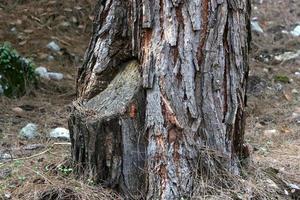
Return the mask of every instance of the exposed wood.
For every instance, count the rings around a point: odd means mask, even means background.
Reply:
[[[124,192],[128,197],[140,195],[145,187],[141,183],[145,182],[143,169],[145,158],[145,136],[143,131],[144,117],[144,109],[145,105],[144,94],[141,87],[141,81],[137,61],[131,61],[121,66],[122,69],[111,82],[106,89],[88,101],[84,102],[74,102],[74,109],[68,125],[72,128],[71,132],[73,159],[77,161],[82,169],[88,169],[88,177],[96,182],[101,182],[103,185],[118,189]],[[132,110],[133,106],[136,109]]]

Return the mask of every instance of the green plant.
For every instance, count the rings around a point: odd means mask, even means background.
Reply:
[[[0,83],[1,87],[5,96],[12,97],[18,97],[24,95],[28,89],[32,87],[36,83],[37,79],[34,71],[35,67],[34,63],[30,60],[20,56],[16,50],[12,48],[9,43],[0,44]]]
[[[0,194],[3,194],[7,187],[4,183],[0,183]],[[0,197],[1,199],[1,195]]]
[[[289,83],[290,81],[289,77],[288,77],[284,75],[276,75],[274,78],[274,79],[276,82]]]
[[[94,180],[89,178],[88,180],[87,178],[87,184],[91,186],[95,186],[95,181]]]
[[[24,176],[20,176],[19,175],[18,180],[23,183],[26,179],[26,177]]]
[[[73,172],[73,168],[67,167],[63,165],[60,165],[59,167],[58,165],[58,169],[62,174],[67,175],[71,174]]]
[[[23,165],[23,161],[17,160],[13,163],[14,168],[17,168]]]

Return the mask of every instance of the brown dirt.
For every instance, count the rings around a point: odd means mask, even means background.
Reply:
[[[9,169],[13,170],[11,176],[0,180],[0,200],[2,194],[11,194],[13,199],[31,199],[35,193],[47,195],[47,191],[52,191],[63,194],[83,193],[82,199],[104,199],[113,198],[110,191],[93,187],[92,180],[82,181],[77,181],[73,175],[66,175],[58,166],[65,166],[70,154],[69,145],[64,144],[57,144],[53,141],[48,140],[46,133],[52,128],[59,126],[67,127],[68,106],[75,97],[75,83],[76,69],[81,63],[89,40],[91,27],[91,16],[94,0],[63,0],[44,0],[38,1],[22,0],[18,1],[8,0],[0,3],[0,42],[9,41],[24,57],[31,57],[37,65],[46,67],[51,70],[64,73],[65,77],[62,81],[42,81],[38,88],[19,99],[8,99],[0,96],[0,150],[12,153],[15,157],[22,158],[40,153],[42,154],[30,159],[16,160],[0,166],[0,170]],[[300,108],[300,78],[295,77],[294,73],[300,70],[300,58],[284,62],[275,61],[270,55],[276,55],[286,51],[300,50],[300,39],[281,33],[281,29],[290,31],[300,19],[300,2],[289,0],[264,0],[262,4],[254,3],[252,16],[257,18],[265,31],[264,35],[253,33],[253,39],[250,75],[250,88],[248,96],[248,112],[246,139],[253,148],[253,162],[256,167],[273,167],[279,170],[282,176],[287,177],[294,183],[300,183],[300,125],[292,115]],[[38,123],[41,138],[30,142],[18,139],[17,135],[20,129],[29,122]],[[39,143],[44,144],[45,148],[41,150],[27,151],[21,150],[28,143]],[[63,49],[60,53],[54,53],[45,47],[52,40],[56,41]],[[288,83],[277,83],[275,76],[285,76],[293,80]],[[16,113],[11,109],[24,106],[30,109],[21,113]],[[276,129],[278,134],[264,134],[265,130]],[[48,55],[53,55],[55,60],[50,62],[46,60]],[[68,187],[60,191],[56,191],[59,186]],[[268,61],[260,57],[269,57]],[[96,192],[99,196],[93,196]],[[12,28],[17,30],[13,33]],[[299,93],[295,93],[296,89]]]
[[[253,33],[252,55],[250,69],[250,77],[253,87],[253,80],[258,79],[266,83],[266,87],[260,92],[253,92],[249,91],[248,98],[248,110],[249,116],[247,120],[247,131],[246,136],[248,141],[254,148],[253,158],[256,163],[262,166],[270,166],[280,170],[281,173],[292,178],[293,181],[300,183],[300,117],[293,116],[293,113],[299,113],[300,103],[300,96],[296,91],[300,92],[300,78],[295,76],[295,72],[300,72],[300,57],[295,59],[283,62],[279,62],[272,58],[268,61],[260,61],[259,55],[275,55],[282,54],[283,52],[300,50],[300,37],[294,37],[289,34],[282,33],[281,30],[291,31],[300,20],[300,9],[295,9],[300,7],[300,1],[284,0],[264,0],[262,4],[254,4],[252,10],[253,10],[252,17],[257,17],[259,22],[264,30],[264,34],[259,34]],[[275,76],[284,76],[291,80],[287,83],[278,83]],[[269,134],[263,133],[267,130],[275,130],[279,133],[273,134]],[[279,90],[280,86],[283,89]]]

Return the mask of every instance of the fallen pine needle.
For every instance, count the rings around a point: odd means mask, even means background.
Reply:
[[[8,160],[4,163],[0,164],[0,168],[1,167],[7,164],[8,163],[15,161],[17,161],[28,160],[39,156],[49,152],[55,145],[71,145],[71,143],[64,142],[66,143],[54,143],[47,149],[43,151],[33,155],[26,157],[17,158],[13,158],[9,160]]]

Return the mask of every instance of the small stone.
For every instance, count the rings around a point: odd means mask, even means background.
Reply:
[[[286,61],[294,59],[300,56],[300,50],[299,50],[295,52],[286,52],[280,55],[275,56],[275,60],[280,61]]]
[[[300,107],[296,107],[295,109],[295,113],[298,113],[300,116]]]
[[[28,139],[33,139],[37,137],[38,137],[39,133],[37,131],[37,125],[32,123],[30,123],[28,124],[20,130],[19,135],[21,138]]]
[[[4,199],[7,200],[11,199],[12,198],[12,194],[10,192],[6,192],[4,195]]]
[[[260,129],[264,127],[264,123],[256,123],[255,126],[255,128]]]
[[[285,195],[287,195],[288,197],[289,194],[290,193],[286,190],[284,190]]]
[[[269,69],[267,68],[263,68],[263,70],[265,73],[269,73]]]
[[[265,136],[269,138],[274,137],[272,136],[278,135],[278,131],[274,129],[270,130],[266,130],[263,132],[264,136]]]
[[[298,113],[294,113],[296,112],[292,113],[292,119],[296,119],[296,118],[300,117],[300,114]]]
[[[292,93],[295,94],[299,94],[299,91],[296,89],[292,89]]]
[[[45,79],[50,80],[50,78],[48,74],[47,68],[41,66],[35,69],[35,73],[40,77]]]
[[[264,32],[260,25],[259,25],[258,21],[254,20],[256,21],[251,21],[251,27],[252,31],[260,33],[263,33]]]
[[[60,51],[60,47],[56,42],[52,41],[49,43],[48,42],[47,48],[51,50],[56,52],[59,51]]]
[[[50,55],[47,57],[47,61],[50,62],[54,61],[55,60],[54,56]]]
[[[293,189],[300,190],[300,187],[295,184],[288,184],[289,187]]]
[[[295,76],[298,78],[300,78],[300,72],[295,72]]]
[[[61,22],[60,25],[64,27],[68,27],[72,25],[68,22],[64,21],[65,22]]]
[[[12,109],[15,113],[20,114],[24,112],[24,110],[23,109],[19,107],[16,107]]]
[[[53,80],[57,80],[58,81],[63,79],[64,75],[61,73],[53,72],[49,72],[47,73],[50,79]]]
[[[50,138],[59,139],[70,140],[70,134],[69,130],[61,127],[57,127],[59,128],[52,129],[50,132]]]
[[[78,21],[77,18],[73,16],[72,18],[71,18],[73,23],[75,24],[79,22]]]
[[[300,36],[300,25],[297,26],[290,32],[293,36],[298,37]]]
[[[13,33],[16,33],[17,31],[16,27],[12,27],[10,31]]]
[[[0,152],[0,161],[3,160],[9,160],[13,158],[12,155],[8,154],[9,153],[5,153],[1,154]]]
[[[276,83],[274,86],[275,91],[279,92],[283,90],[283,85],[280,83]]]

